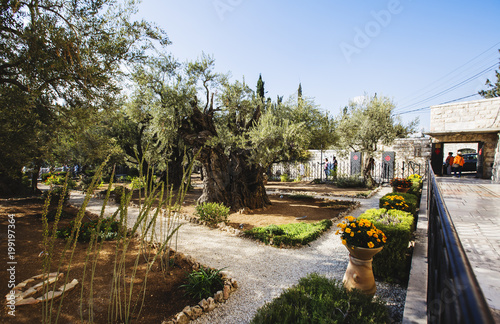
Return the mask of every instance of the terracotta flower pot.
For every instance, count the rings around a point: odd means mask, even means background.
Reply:
[[[372,268],[373,256],[382,250],[383,247],[368,249],[370,248],[365,248],[346,245],[346,246],[350,253],[348,266],[344,275],[343,281],[344,285],[348,290],[355,289],[361,290],[365,294],[372,296],[376,293],[376,286]]]
[[[395,187],[395,191],[397,192],[406,193],[412,188],[407,187],[409,188],[399,187]]]

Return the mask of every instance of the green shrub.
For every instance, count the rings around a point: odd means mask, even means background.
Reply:
[[[289,182],[290,180],[289,176],[287,175],[289,174],[282,174],[280,177],[281,182]]]
[[[414,215],[415,215],[417,207],[417,198],[415,195],[407,193],[389,193],[380,198],[379,203],[380,208],[392,209],[396,209],[404,211],[409,212]]]
[[[213,203],[203,203],[197,206],[196,207],[196,215],[199,215],[200,220],[208,222],[210,225],[214,226],[221,222],[227,223],[228,219],[228,216],[230,212],[230,208],[225,206],[221,203],[211,202]]]
[[[423,186],[423,182],[421,177],[417,175],[412,175],[407,178],[411,183],[411,186],[409,191],[407,192],[410,194],[411,194],[415,195],[418,199],[419,200],[421,196],[421,190]]]
[[[135,177],[131,179],[131,183],[132,189],[140,189],[145,187],[146,186],[146,182],[144,178],[139,177]]]
[[[69,194],[67,190],[63,198],[62,195],[63,191],[63,187],[55,187],[48,191],[44,191],[42,195],[42,200],[46,201],[48,197],[50,191],[50,203],[49,201],[50,206],[57,206],[62,197],[63,201],[63,205],[66,204],[69,199]]]
[[[347,176],[343,175],[339,176],[336,177],[336,183],[337,187],[342,188],[366,188],[366,184],[363,178],[358,174],[358,175]]]
[[[220,273],[223,269],[215,270],[217,269],[204,268],[202,265],[199,270],[194,270],[188,275],[186,284],[180,286],[186,290],[186,294],[197,300],[201,300],[206,298],[211,297],[218,291],[223,289],[224,283]]]
[[[49,176],[45,178],[45,179],[44,183],[48,185],[59,185],[61,186],[65,184],[66,178],[66,172],[60,172],[53,174],[49,174]],[[76,182],[70,178],[68,178],[68,183],[67,188],[72,189],[76,187]]]
[[[251,322],[253,324],[302,323],[314,324],[339,323],[388,323],[388,318],[386,306],[382,301],[367,296],[356,290],[348,292],[341,283],[333,279],[329,279],[314,273],[301,279],[297,285],[286,290],[277,298],[260,308]]]
[[[294,194],[290,195],[287,195],[288,198],[296,200],[313,200],[314,198],[314,196],[305,194]]]
[[[382,251],[373,257],[373,269],[374,275],[389,282],[398,281],[403,283],[407,283],[410,265],[409,248],[409,244],[412,233],[415,230],[413,214],[395,209],[389,210],[382,208],[380,209],[370,209],[358,217],[367,219],[373,222],[375,226],[384,232],[387,237],[387,242]]]
[[[324,220],[314,223],[293,223],[281,225],[271,225],[264,227],[256,227],[244,233],[267,244],[278,246],[286,245],[285,246],[305,245],[317,239],[321,234],[332,226],[332,220]]]
[[[117,204],[121,204],[122,200],[122,196],[124,200],[126,196],[130,193],[130,189],[127,188],[123,186],[116,186],[113,191],[114,199]]]
[[[83,242],[89,242],[91,237],[93,233],[96,233],[98,239],[111,240],[115,239],[118,235],[120,227],[120,223],[109,218],[104,218],[101,223],[99,230],[97,231],[98,224],[98,220],[91,221],[82,223],[80,227],[79,235],[76,241]],[[70,237],[72,231],[74,226],[74,221],[71,221],[69,225],[60,229],[56,233],[57,237],[66,239]]]
[[[41,180],[42,182],[46,182],[47,178],[48,178],[52,175],[49,171],[49,173],[42,173],[41,176]]]

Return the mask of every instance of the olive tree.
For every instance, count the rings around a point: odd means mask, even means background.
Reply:
[[[392,114],[396,106],[388,97],[373,95],[375,96],[365,96],[361,102],[350,101],[348,105],[343,111],[337,119],[338,125],[336,129],[339,147],[345,151],[358,151],[364,153],[363,164],[363,176],[369,186],[373,186],[373,181],[370,170],[370,162],[378,148],[378,144],[390,144],[395,138],[404,137],[415,131],[418,121],[417,119],[411,122],[407,125],[403,125],[400,119]]]

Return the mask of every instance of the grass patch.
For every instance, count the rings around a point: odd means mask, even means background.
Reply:
[[[332,226],[332,220],[323,220],[315,223],[293,223],[281,225],[271,225],[264,227],[256,227],[250,230],[245,231],[246,234],[269,245],[280,246],[290,246],[305,245],[317,239],[321,234]]]
[[[185,289],[187,294],[195,299],[200,300],[213,296],[216,292],[223,289],[224,283],[220,273],[224,269],[216,269],[204,268],[203,266],[198,270],[193,270],[188,276],[186,284],[180,286]]]
[[[256,324],[299,323],[388,323],[387,309],[382,301],[367,296],[356,290],[347,292],[340,282],[333,279],[328,279],[313,273],[301,279],[297,285],[288,289],[284,292],[276,299],[260,308],[251,323]]]
[[[287,195],[285,196],[291,199],[298,200],[313,200],[315,199],[314,196],[305,194],[294,194],[290,195]]]
[[[356,203],[351,201],[339,200],[332,200],[321,204],[320,207],[323,208],[327,208],[335,210],[344,210],[349,208],[355,205]]]

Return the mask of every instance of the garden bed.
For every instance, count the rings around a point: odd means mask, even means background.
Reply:
[[[8,214],[14,215],[15,223],[15,258],[17,262],[15,270],[16,284],[41,273],[43,259],[40,254],[43,250],[43,232],[41,214],[43,204],[41,199],[25,199],[9,200],[3,199],[0,208],[1,239],[0,250],[5,252],[2,256],[2,262],[6,265],[7,247],[7,236]],[[179,286],[186,283],[187,274],[192,270],[193,265],[184,258],[177,258],[168,271],[162,270],[157,261],[147,276],[147,291],[144,304],[140,315],[134,314],[133,321],[143,323],[158,323],[164,320],[171,318],[183,310],[188,305],[192,306],[196,305],[201,301],[185,296],[185,290]],[[114,241],[105,241],[102,248],[101,257],[97,265],[93,280],[94,299],[93,304],[93,312],[94,322],[99,323],[107,322],[110,289],[114,268],[113,261],[115,250]],[[76,287],[65,295],[59,320],[60,323],[80,322],[80,297],[85,259],[87,254],[88,243],[77,243],[74,254],[70,273],[68,277],[68,282],[77,279],[79,283]],[[33,305],[24,305],[16,307],[15,317],[8,315],[4,300],[4,306],[0,312],[0,322],[19,323],[33,322],[38,323],[42,322],[41,303]],[[147,263],[146,256],[139,259],[132,296],[137,296],[143,281]],[[145,253],[140,250],[138,240],[132,240],[131,245],[127,254],[126,267],[131,268],[138,253]],[[0,288],[0,293],[3,297],[8,294],[9,273],[3,270],[0,274],[0,282],[4,283]],[[60,253],[64,248],[65,240],[56,238],[53,258],[58,261]],[[66,215],[75,215],[78,209],[74,207],[65,207]],[[89,315],[87,301],[84,301],[83,319],[88,319]],[[88,296],[89,282],[88,277],[83,285],[84,296]],[[60,221],[59,227],[69,224],[71,217],[67,216]],[[95,219],[96,216],[87,212],[84,221]],[[64,262],[61,269],[65,272],[68,262]],[[59,304],[59,299],[55,299],[55,310]],[[57,288],[63,283],[57,282]],[[57,271],[54,267],[49,272]]]

